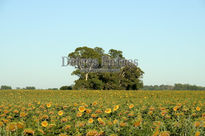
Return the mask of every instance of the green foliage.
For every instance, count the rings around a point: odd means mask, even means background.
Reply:
[[[62,86],[61,88],[60,86],[60,90],[72,90],[72,86]]]
[[[111,49],[109,51],[109,55],[113,58],[124,58],[122,54],[122,51]]]
[[[205,87],[198,86],[194,85],[184,84],[175,84],[174,88],[172,89],[177,90],[205,90]]]
[[[83,46],[85,47],[80,47],[75,49],[75,51],[70,53],[68,56],[71,59],[93,59],[97,60],[98,65],[95,65],[95,62],[87,63],[83,65],[81,64],[76,64],[72,65],[76,68],[72,73],[72,75],[75,75],[79,77],[79,79],[75,81],[75,86],[74,84],[73,89],[80,90],[80,89],[87,90],[137,90],[143,87],[143,83],[141,79],[144,72],[138,67],[132,63],[131,62],[127,63],[130,65],[118,66],[120,65],[114,65],[115,64],[119,64],[117,63],[120,59],[124,59],[122,51],[117,50],[113,49],[109,50],[108,54],[106,54],[104,50],[102,48],[98,47],[92,48],[87,47]],[[92,69],[119,69],[119,72],[91,72]],[[102,58],[105,58],[109,62],[113,64],[113,65],[106,65],[102,63]],[[88,69],[91,71],[82,72],[81,70],[84,69]]]
[[[23,89],[27,90],[33,90],[37,89],[33,86],[27,86],[27,87]]]
[[[141,89],[146,90],[173,90],[174,86],[168,85],[143,85],[145,86]]]
[[[143,90],[205,90],[205,87],[198,86],[194,85],[186,84],[178,84],[180,83],[173,85],[175,86],[167,85],[153,85],[155,86],[149,85],[151,86],[145,85],[143,88]]]
[[[1,90],[11,90],[13,88],[11,86],[3,85],[1,86]]]
[[[48,90],[58,90],[58,88],[48,88]]]
[[[82,136],[198,136],[205,136],[205,129],[204,125],[205,113],[205,91],[123,91],[118,90],[108,91],[94,91],[90,90],[84,91],[69,90],[69,94],[67,90],[52,91],[50,90],[0,90],[0,111],[1,115],[0,126],[0,136],[76,136],[80,134]],[[94,122],[89,122],[91,118]]]

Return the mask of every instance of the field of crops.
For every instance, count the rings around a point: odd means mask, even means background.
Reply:
[[[79,136],[125,136],[123,135],[146,136],[201,136],[205,136],[205,91],[60,91],[38,90],[0,90],[0,135],[5,136],[9,135],[14,136],[31,135],[66,136],[70,135]]]

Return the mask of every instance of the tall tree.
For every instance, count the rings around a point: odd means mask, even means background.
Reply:
[[[75,82],[75,86],[74,84],[73,89],[82,89],[86,90],[90,89],[101,90],[137,90],[143,87],[142,76],[144,73],[141,69],[132,63],[127,61],[123,56],[123,55],[122,51],[112,49],[106,54],[104,50],[103,49],[99,47],[91,48],[85,46],[83,47],[76,48],[76,50],[68,55],[71,61],[71,65],[75,67],[77,69],[71,73],[73,74],[71,75],[77,75],[79,78]],[[93,69],[104,69],[108,70],[108,71],[102,72],[96,71],[98,72],[92,72]],[[120,65],[121,61],[129,62],[128,63],[130,65]],[[119,71],[117,72],[108,72],[113,69],[119,69]],[[81,71],[85,69],[87,70],[85,71]],[[75,62],[78,61],[77,63]]]
[[[89,74],[91,70],[95,67],[96,67],[96,62],[97,60],[97,62],[99,62],[101,58],[101,56],[99,52],[101,51],[102,52],[101,48],[98,48],[94,49],[90,48],[83,46],[85,47],[82,47],[76,48],[76,50],[68,55],[71,60],[72,61],[72,59],[73,59],[77,60],[75,62],[70,62],[73,63],[71,64],[77,68],[73,73],[75,75],[79,76],[81,80],[82,79],[85,79],[87,82]],[[87,69],[88,70],[84,73],[83,73],[79,71],[83,69]],[[95,58],[96,60],[96,61],[93,61]],[[89,60],[90,58],[90,62]]]

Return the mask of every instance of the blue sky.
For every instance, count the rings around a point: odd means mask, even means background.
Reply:
[[[122,50],[126,58],[139,60],[139,65],[145,73],[143,80],[146,85],[183,83],[187,83],[205,86],[205,25],[205,1],[203,0],[145,0],[105,0],[101,1],[91,0],[29,0],[0,0],[0,85],[10,85],[14,87],[36,86],[38,88],[46,88],[59,87],[63,85],[72,84],[76,78],[70,75],[73,68],[69,67],[61,67],[61,57],[66,55],[77,47],[82,46],[86,46],[93,47],[98,46],[103,48],[107,51],[112,48]]]

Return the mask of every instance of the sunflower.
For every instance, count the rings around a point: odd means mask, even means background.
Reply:
[[[40,133],[45,135],[45,133],[42,129],[38,129],[38,130]]]
[[[3,125],[3,122],[0,121],[0,127],[4,126]]]
[[[51,103],[49,103],[46,105],[49,109],[51,107]]]
[[[86,113],[89,114],[93,111],[90,109],[86,109]]]
[[[154,111],[156,109],[154,107],[150,107],[149,109],[150,111]]]
[[[31,129],[25,129],[24,131],[24,135],[34,135],[34,131]]]
[[[134,123],[134,127],[139,127],[141,124],[141,120],[136,121]]]
[[[107,121],[107,124],[111,126],[112,125],[113,125],[112,121]]]
[[[201,122],[197,121],[195,122],[194,123],[195,128],[196,127],[200,127],[200,123]]]
[[[68,120],[68,119],[64,117],[64,118],[61,119],[61,122],[67,122]]]
[[[14,110],[13,113],[17,113],[16,114],[20,112],[18,110]]]
[[[134,106],[134,104],[130,104],[129,107],[131,110]]]
[[[85,126],[85,122],[81,121],[82,122],[77,122],[75,126],[76,127],[84,127]]]
[[[27,114],[25,112],[21,112],[20,115],[20,117],[25,117]]]
[[[11,131],[12,132],[16,130],[17,128],[16,123],[13,122],[13,123],[8,124],[8,126],[6,128],[7,131]]]
[[[78,106],[78,104],[76,103],[74,103],[74,107]]]
[[[123,127],[127,125],[126,123],[122,122],[120,122],[120,126]]]
[[[92,103],[92,106],[96,106],[97,104],[96,100],[95,102]]]
[[[202,113],[202,118],[204,118],[205,120],[205,113]]]
[[[94,112],[97,114],[101,114],[103,112],[99,109],[98,109]]]
[[[110,114],[112,110],[111,109],[111,108],[107,108],[105,111],[105,113],[109,114],[109,112]]]
[[[5,124],[9,123],[9,120],[5,119],[2,119],[2,120]]]
[[[199,111],[201,110],[200,107],[196,107],[196,110]]]
[[[158,136],[159,134],[159,130],[157,128],[152,136]]]
[[[100,118],[96,119],[100,122],[103,121],[102,118]]]
[[[44,121],[40,124],[44,127],[47,127],[48,126],[48,122],[46,121]]]
[[[95,114],[91,114],[92,119],[93,118],[96,118],[98,116]]]
[[[117,124],[118,122],[118,120],[116,118],[113,122],[113,124]]]
[[[153,114],[153,111],[149,111],[148,114],[151,115]]]
[[[95,136],[100,135],[97,133],[99,132],[95,130],[91,130],[87,132],[86,136]]]
[[[71,125],[67,125],[63,128],[66,130],[69,130],[71,127]]]
[[[195,134],[195,136],[200,136],[200,132],[198,130]]]
[[[92,124],[94,122],[93,118],[90,118],[88,121],[89,124]]]
[[[81,106],[77,109],[81,112],[84,112],[85,111],[85,107],[83,106]]]
[[[76,115],[77,117],[81,117],[83,114],[80,112],[79,111]]]
[[[115,111],[119,109],[119,105],[118,105],[114,106],[113,112],[114,111]]]
[[[179,110],[178,109],[178,106],[176,106],[172,109],[175,111]]]
[[[63,115],[63,111],[62,110],[58,112],[58,115],[61,116]]]
[[[23,129],[24,127],[24,123],[20,122],[19,122],[16,124],[18,129]]]

